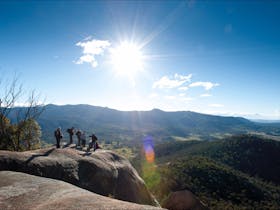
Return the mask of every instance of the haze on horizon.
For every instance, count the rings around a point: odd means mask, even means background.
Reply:
[[[253,1],[249,2],[229,1],[208,2],[204,1],[137,1],[23,1],[0,1],[0,70],[1,80],[11,79],[16,72],[27,90],[35,89],[47,98],[47,103],[60,104],[89,104],[123,110],[149,110],[157,108],[167,111],[179,110],[224,115],[235,115],[255,118],[280,119],[280,99],[279,95],[280,61],[280,30],[279,26],[280,14],[280,1]],[[1,87],[0,92],[5,90]]]

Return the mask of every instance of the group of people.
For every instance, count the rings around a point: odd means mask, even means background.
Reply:
[[[84,131],[82,131],[79,129],[76,131],[74,127],[70,128],[69,128],[66,130],[69,135],[69,144],[73,144],[73,137],[75,133],[77,137],[77,147],[84,148],[86,145],[86,135]],[[93,148],[94,151],[100,148],[97,142],[98,140],[98,139],[95,134],[92,133],[89,137],[91,137],[91,140],[89,141],[89,145],[87,149],[87,151],[89,151]],[[62,129],[59,127],[55,130],[54,135],[56,139],[56,147],[59,148],[60,148],[60,143],[63,137]]]

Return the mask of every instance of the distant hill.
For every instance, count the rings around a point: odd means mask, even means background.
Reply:
[[[211,209],[279,209],[280,205],[280,142],[253,135],[239,135],[229,137],[221,140],[211,141],[172,142],[155,145],[155,152],[157,169],[157,173],[160,174],[160,185],[156,185],[150,189],[156,196],[158,200],[163,201],[170,192],[182,190],[190,190]],[[140,172],[141,170],[141,159],[137,156],[134,163]]]
[[[273,182],[276,184],[280,185],[280,142],[253,135],[240,135],[236,136],[233,136],[219,140],[209,142],[203,141],[175,142],[155,146],[155,151],[159,162],[167,162],[173,159],[189,155],[198,155],[203,156],[227,165],[251,176],[255,176],[269,182]]]
[[[38,120],[43,132],[43,139],[49,142],[53,142],[53,132],[56,127],[61,126],[64,131],[68,128],[72,127],[79,128],[87,132],[95,132],[101,139],[105,139],[110,141],[117,140],[137,141],[145,135],[149,135],[153,136],[155,141],[171,141],[177,138],[187,139],[193,136],[198,136],[198,138],[211,140],[220,135],[229,134],[235,134],[251,132],[265,132],[273,135],[280,134],[280,130],[279,126],[265,124],[265,125],[247,120],[248,119],[237,117],[224,117],[197,113],[188,111],[166,112],[158,109],[154,109],[150,111],[120,111],[108,108],[88,105],[65,105],[61,106],[49,104],[51,105],[46,105],[45,110]]]
[[[161,176],[161,184],[156,186],[152,191],[155,195],[159,195],[158,199],[163,198],[169,193],[173,191],[184,190],[190,190],[211,209],[279,209],[280,205],[280,187],[278,186],[267,183],[243,173],[211,159],[201,156],[186,156],[175,161],[171,161],[168,165],[163,166],[159,169]]]

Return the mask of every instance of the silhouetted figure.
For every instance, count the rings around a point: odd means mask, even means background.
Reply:
[[[97,141],[98,139],[95,135],[95,134],[90,135],[92,136],[88,136],[91,137],[91,142],[89,143],[88,152],[92,147],[94,150],[94,152],[97,148]]]
[[[81,137],[82,133],[80,129],[76,132],[76,134],[78,141],[77,146],[80,146],[81,142]]]
[[[82,132],[81,137],[82,147],[85,147],[86,145],[86,137],[85,132]]]
[[[63,135],[61,131],[61,128],[60,127],[56,129],[54,133],[54,135],[56,139],[56,144],[57,142],[56,147],[59,148],[60,148],[60,142],[63,137]]]
[[[67,131],[69,134],[70,140],[69,144],[72,144],[73,142],[74,128],[74,127],[67,129]]]
[[[96,149],[101,149],[101,148],[98,143],[98,141],[96,141]]]

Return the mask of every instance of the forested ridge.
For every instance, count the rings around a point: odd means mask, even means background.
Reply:
[[[252,135],[238,135],[215,141],[210,142],[202,141],[176,142],[171,142],[159,145],[155,145],[156,165],[156,173],[154,173],[154,179],[149,178],[146,181],[150,189],[162,203],[170,192],[182,190],[186,189],[191,191],[209,207],[213,209],[279,209],[280,205],[280,188],[279,181],[280,171],[279,167],[280,153],[280,142],[259,137]],[[141,163],[135,159],[136,166],[142,173],[146,173],[139,167]],[[149,182],[155,181],[155,179],[160,179],[160,184],[149,185]]]

